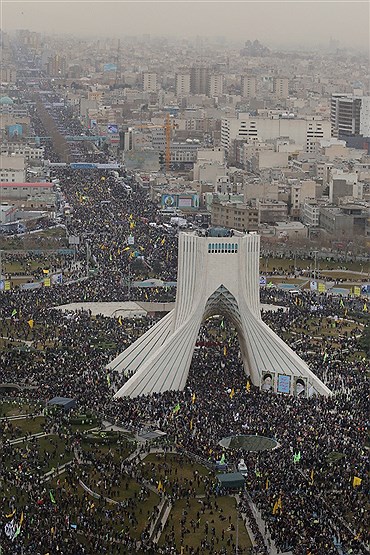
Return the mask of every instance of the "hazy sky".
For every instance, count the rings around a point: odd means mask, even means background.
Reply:
[[[1,0],[1,27],[5,30],[24,28],[42,32],[62,33],[70,33],[83,36],[98,34],[108,36],[140,35],[146,33],[153,35],[177,35],[181,37],[208,36],[223,36],[227,39],[253,40],[258,39],[272,45],[277,44],[284,45],[303,43],[312,45],[327,44],[330,38],[337,39],[344,45],[369,50],[370,0],[359,1],[353,0],[346,1],[328,0],[247,1],[181,0],[164,1],[152,0],[145,1],[139,0],[127,1],[43,0],[33,1]]]

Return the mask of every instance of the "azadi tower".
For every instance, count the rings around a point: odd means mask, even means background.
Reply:
[[[175,308],[110,363],[107,367],[130,377],[116,393],[115,398],[126,396],[132,397],[170,390],[181,390],[185,387],[200,326],[203,321],[214,315],[222,315],[232,323],[237,331],[246,375],[255,386],[282,394],[308,396],[315,394],[328,396],[331,392],[310,370],[306,363],[262,321],[260,312],[259,289],[259,264],[260,236],[247,234],[229,237],[202,237],[194,233],[180,233],[179,240],[177,292]]]

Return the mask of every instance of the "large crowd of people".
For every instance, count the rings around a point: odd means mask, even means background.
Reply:
[[[367,316],[362,298],[342,298],[303,290],[298,298],[274,288],[261,288],[261,302],[286,306],[287,311],[263,312],[263,320],[287,340],[334,393],[328,398],[282,396],[248,386],[240,354],[236,332],[228,322],[215,317],[202,324],[185,391],[173,391],[130,399],[112,400],[113,394],[122,385],[126,377],[106,370],[107,363],[155,323],[156,317],[123,319],[92,316],[91,311],[61,312],[54,307],[78,301],[123,301],[127,300],[174,301],[176,288],[154,287],[150,288],[128,287],[128,281],[157,277],[164,281],[177,281],[177,233],[162,225],[157,208],[131,178],[130,192],[108,170],[53,169],[72,211],[66,222],[69,235],[81,237],[77,258],[98,269],[94,275],[85,275],[82,263],[76,276],[87,278],[32,290],[13,289],[0,294],[0,334],[5,347],[0,352],[0,382],[19,384],[22,396],[30,402],[44,404],[54,396],[74,398],[79,412],[92,411],[101,418],[135,432],[148,425],[165,431],[168,443],[179,451],[213,466],[224,457],[229,469],[235,469],[243,457],[247,466],[246,493],[242,494],[239,507],[249,522],[257,541],[253,553],[269,552],[262,532],[253,519],[250,502],[256,506],[274,543],[281,552],[291,551],[294,555],[362,554],[368,552],[369,536],[368,378],[370,365],[359,342]],[[83,475],[76,461],[66,468],[63,486],[57,481],[51,496],[36,455],[31,457],[32,443],[16,444],[4,436],[1,441],[0,496],[3,504],[0,519],[0,545],[4,554],[44,555],[51,552],[69,555],[104,553],[176,553],[175,537],[167,532],[160,548],[154,546],[145,528],[139,537],[132,533],[140,503],[145,506],[145,489],[128,506],[108,510],[102,499],[94,501],[78,489],[78,480]],[[243,434],[269,436],[279,442],[276,450],[246,454],[242,449],[224,450],[218,443],[224,437]],[[140,481],[132,466],[120,468],[109,459],[88,461],[97,472],[90,486],[95,486],[106,466],[111,482],[104,487],[114,497],[120,471]],[[47,430],[64,440],[66,453],[78,448],[79,436],[75,431],[63,432],[58,417],[48,417]],[[193,551],[183,542],[184,553],[218,553],[214,543],[206,542]],[[122,517],[130,523],[119,534],[116,524]],[[9,533],[9,524],[20,527],[20,534]],[[335,326],[335,333],[325,333],[328,326]],[[134,236],[134,244],[129,244],[127,236]],[[122,177],[128,181],[130,176],[122,171]],[[214,485],[206,483],[213,495]]]

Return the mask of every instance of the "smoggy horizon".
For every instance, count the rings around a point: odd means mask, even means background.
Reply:
[[[1,28],[8,33],[17,29],[26,29],[47,34],[71,34],[82,38],[140,36],[144,34],[192,39],[198,36],[208,38],[222,37],[226,42],[241,42],[257,39],[270,47],[293,48],[304,47],[313,49],[323,46],[328,46],[331,40],[338,41],[338,46],[369,52],[370,38],[369,27],[370,11],[368,2],[343,2],[331,1],[323,2],[296,0],[298,1],[238,2],[195,1],[184,2],[180,0],[169,2],[155,0],[141,1],[77,1],[63,0],[14,2],[3,0],[1,8]]]

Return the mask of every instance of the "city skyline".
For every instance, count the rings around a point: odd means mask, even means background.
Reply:
[[[68,0],[16,2],[4,0],[1,7],[1,26],[5,32],[23,28],[47,34],[71,34],[80,36],[119,37],[148,34],[153,36],[164,36],[193,39],[197,36],[206,38],[223,37],[226,42],[252,40],[257,39],[273,47],[281,47],[292,48],[302,46],[316,48],[329,44],[331,38],[342,46],[369,52],[369,2],[307,1],[302,0],[281,2],[280,0],[263,2],[230,2],[204,1],[184,2],[180,0],[169,2],[155,0],[137,1],[72,2]],[[348,21],[355,22],[352,26],[348,25]]]

